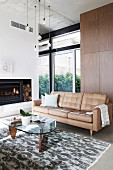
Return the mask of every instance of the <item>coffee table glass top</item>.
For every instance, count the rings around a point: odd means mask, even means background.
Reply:
[[[41,117],[39,121],[38,116],[34,115],[32,115],[31,120],[29,125],[25,126],[22,125],[21,118],[19,117],[15,117],[7,118],[3,119],[3,122],[4,124],[9,126],[9,127],[17,129],[17,130],[32,134],[44,134],[49,133],[55,130],[56,126],[56,120],[52,118],[46,117]]]

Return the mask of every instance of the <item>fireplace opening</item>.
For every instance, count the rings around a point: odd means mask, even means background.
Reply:
[[[16,95],[17,96],[19,96],[20,90],[18,85],[12,85],[11,87],[6,85],[3,85],[3,87],[0,87],[0,97],[4,97],[3,98],[7,96],[8,97],[12,97]],[[14,86],[14,87],[13,88],[13,86]]]
[[[15,103],[27,101],[31,101],[32,100],[31,93],[31,80],[0,80],[0,105]],[[29,90],[30,91],[25,91],[25,89]],[[24,95],[27,94],[27,96]]]

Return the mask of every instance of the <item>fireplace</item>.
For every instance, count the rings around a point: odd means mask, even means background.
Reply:
[[[6,79],[8,80],[0,80],[0,105],[10,104],[13,103],[24,102],[25,100],[25,92],[24,90],[26,86],[29,86],[29,90],[31,86],[31,80],[26,80],[28,79],[22,80],[23,79],[19,80],[20,79],[16,80],[18,79],[14,80],[16,79],[11,80],[10,78],[10,80]],[[31,99],[31,90],[29,94],[28,92],[29,98],[30,101]]]

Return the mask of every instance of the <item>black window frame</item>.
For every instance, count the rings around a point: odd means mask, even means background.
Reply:
[[[75,49],[80,48],[80,44],[72,45],[59,48],[52,49],[52,40],[54,37],[68,33],[74,32],[80,30],[80,23],[79,23],[72,25],[58,30],[50,32],[50,36],[49,38],[49,33],[47,33],[40,36],[42,36],[42,40],[50,39],[49,40],[51,44],[51,48],[50,46],[49,50],[41,51],[39,53],[39,57],[44,55],[49,54],[49,83],[50,81],[49,86],[49,91],[51,92],[53,90],[52,87],[53,82],[51,81],[53,81],[52,76],[53,78],[53,66],[52,57],[52,53],[53,53],[61,51]],[[76,80],[76,72],[75,74],[75,82]],[[76,68],[76,64],[75,62],[75,66]],[[75,57],[76,59],[76,56]],[[76,90],[76,87],[75,88]]]

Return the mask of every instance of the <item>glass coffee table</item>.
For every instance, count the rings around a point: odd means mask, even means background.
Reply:
[[[3,119],[3,123],[9,127],[9,131],[12,138],[13,139],[15,139],[17,131],[21,131],[29,134],[34,134],[38,135],[39,139],[38,146],[39,144],[38,149],[39,147],[39,152],[42,152],[44,150],[44,146],[48,143],[48,133],[50,133],[56,129],[56,120],[52,118],[46,117],[41,117],[39,121],[38,118],[38,116],[34,115],[32,115],[31,120],[29,125],[25,126],[22,125],[21,118],[17,116],[18,117],[11,117]]]

